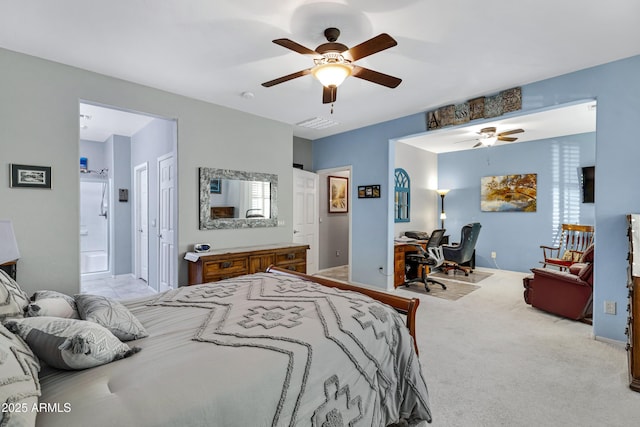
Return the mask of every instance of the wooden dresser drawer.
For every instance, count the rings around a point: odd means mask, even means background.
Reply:
[[[306,250],[291,250],[287,251],[280,251],[276,253],[276,265],[284,265],[292,263],[298,263],[302,261],[306,261]]]
[[[223,258],[204,262],[203,265],[204,270],[203,273],[205,281],[210,281],[219,280],[223,278],[232,277],[249,273],[248,272],[248,257],[232,257],[228,258]]]

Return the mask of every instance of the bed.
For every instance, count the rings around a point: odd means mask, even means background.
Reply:
[[[354,287],[338,282],[272,268],[267,272],[238,277],[214,283],[183,287],[153,296],[124,302],[125,306],[146,329],[148,337],[127,342],[128,346],[142,350],[123,359],[88,369],[72,371],[43,367],[39,374],[40,394],[36,425],[46,427],[85,425],[186,426],[386,426],[404,420],[412,424],[431,420],[427,389],[414,345],[415,313],[418,301]]]

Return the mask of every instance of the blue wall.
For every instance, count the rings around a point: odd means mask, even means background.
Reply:
[[[579,167],[595,165],[595,133],[583,134],[523,143],[506,145],[440,154],[438,158],[438,179],[439,187],[452,189],[445,198],[447,218],[445,224],[452,241],[459,242],[461,226],[470,222],[480,222],[482,227],[476,247],[476,262],[478,266],[526,272],[531,268],[542,266],[538,263],[542,258],[541,244],[552,245],[561,223],[595,224],[595,205],[581,203],[581,188],[579,184]],[[480,207],[480,181],[483,176],[517,174],[537,173],[537,212],[481,212]],[[493,250],[498,254],[495,262],[489,257]]]
[[[392,195],[389,191],[393,184],[393,173],[389,174],[389,169],[393,171],[395,152],[390,146],[389,139],[425,131],[425,118],[423,114],[418,114],[313,141],[313,170],[320,170],[352,165],[352,178],[349,183],[351,188],[352,230],[351,272],[353,281],[386,288],[393,275],[393,255],[391,248],[394,221],[390,214],[392,203]],[[381,183],[381,198],[359,199],[355,197],[358,185],[372,185]],[[384,266],[384,272],[379,271],[378,266]]]
[[[626,258],[628,249],[625,215],[630,212],[640,212],[640,186],[634,184],[631,174],[636,170],[640,156],[640,146],[637,142],[637,124],[640,117],[640,55],[630,58],[522,86],[523,112],[586,99],[597,98],[596,163],[596,194],[595,215],[596,235],[594,307],[594,335],[621,341],[626,341],[625,330],[627,317]],[[391,242],[385,241],[393,222],[384,204],[390,201],[387,192],[394,165],[388,147],[388,139],[425,131],[424,114],[419,114],[314,141],[314,170],[350,164],[354,165],[353,186],[381,182],[387,184],[382,198],[367,207],[354,198],[352,241],[354,280],[379,285],[384,282],[369,272],[376,269],[379,262],[391,266]],[[604,300],[617,302],[618,310],[617,315],[605,315],[602,309]],[[530,242],[522,241],[522,251],[531,250],[538,254],[537,243],[543,238],[539,237]],[[482,235],[483,245],[492,246],[492,236],[484,230]]]

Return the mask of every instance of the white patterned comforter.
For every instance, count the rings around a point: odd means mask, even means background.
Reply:
[[[151,298],[132,301],[125,304],[144,325],[151,336],[128,343],[142,348],[141,352],[129,358],[84,371],[72,372],[52,371],[41,374],[42,402],[70,404],[71,410],[64,413],[40,413],[36,421],[41,426],[100,425],[171,426],[384,426],[406,419],[412,424],[431,420],[427,389],[413,344],[402,317],[391,308],[361,294],[342,291],[295,278],[260,273],[210,284],[179,288]]]

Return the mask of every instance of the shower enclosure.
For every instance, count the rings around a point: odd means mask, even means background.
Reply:
[[[82,275],[102,273],[109,274],[109,193],[110,195],[108,173],[104,170],[99,172],[89,172],[81,174],[80,184],[80,266]]]

